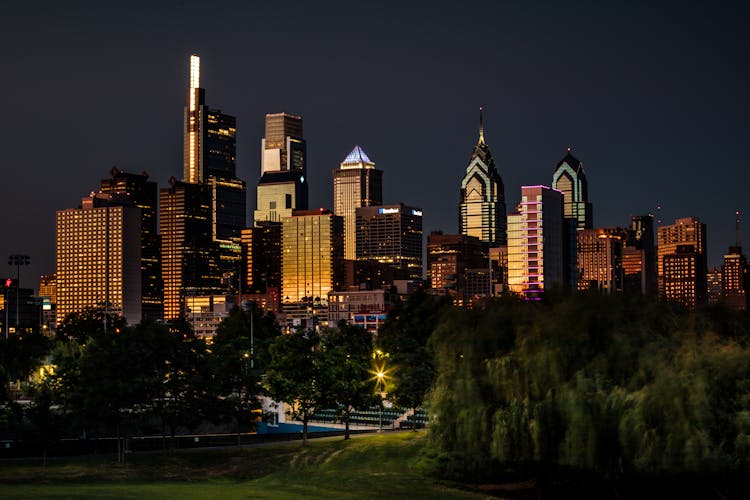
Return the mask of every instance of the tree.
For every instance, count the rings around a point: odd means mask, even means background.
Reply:
[[[115,313],[109,312],[104,306],[87,308],[82,311],[72,313],[66,316],[58,327],[56,334],[57,338],[63,340],[74,340],[82,344],[86,342],[90,338],[97,338],[107,333],[117,333],[123,331],[126,325],[125,319],[121,316]]]
[[[349,428],[351,412],[358,408],[368,408],[377,403],[379,398],[375,396],[375,378],[372,373],[372,335],[361,327],[348,325],[345,321],[340,321],[337,328],[327,330],[322,337],[321,348],[321,392],[326,405],[337,409],[339,416],[345,424],[345,439],[350,439]]]
[[[293,333],[275,338],[269,346],[269,363],[264,382],[264,386],[271,398],[278,402],[285,402],[291,406],[291,417],[301,419],[303,423],[303,446],[307,446],[308,426],[309,419],[325,402],[321,385],[321,372],[320,337],[313,331],[299,330]]]
[[[428,349],[428,341],[444,312],[450,308],[450,299],[446,297],[439,298],[427,294],[420,290],[408,297],[406,301],[398,304],[390,311],[385,321],[378,331],[377,342],[378,348],[389,355],[389,369],[392,387],[388,396],[401,406],[415,410],[422,404],[428,391],[432,385],[435,377],[435,369],[432,356]]]
[[[237,420],[238,445],[243,419],[250,411],[260,408],[259,396],[262,391],[260,382],[263,371],[268,362],[268,344],[279,332],[272,314],[264,314],[253,302],[249,311],[235,307],[219,327],[213,341],[210,360],[215,393],[220,396],[223,403],[221,410],[225,416]]]

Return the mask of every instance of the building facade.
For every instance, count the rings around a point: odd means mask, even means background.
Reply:
[[[491,246],[505,245],[507,241],[506,220],[506,207],[503,182],[497,170],[489,148],[484,139],[484,133],[482,113],[480,109],[479,139],[473,151],[461,183],[459,207],[459,233],[476,237]]]
[[[129,324],[137,324],[142,320],[141,245],[141,209],[134,207],[111,203],[106,195],[95,195],[82,199],[82,208],[57,211],[56,218],[57,325],[69,314],[83,311],[88,308],[99,308],[110,314],[121,314]]]
[[[444,234],[440,231],[433,231],[427,238],[427,270],[429,286],[433,293],[449,293],[462,301],[467,291],[467,269],[489,269],[488,264],[487,245],[476,237],[459,234]],[[484,289],[484,295],[488,294],[489,286]]]
[[[265,125],[265,136],[262,140],[261,149],[261,176],[256,193],[256,209],[254,213],[255,224],[261,221],[281,222],[283,218],[292,216],[292,210],[306,210],[308,206],[308,191],[306,153],[306,144],[303,136],[302,117],[285,113],[266,114]]]
[[[282,301],[283,305],[315,304],[323,307],[327,306],[328,292],[341,290],[343,283],[343,220],[326,209],[295,211],[294,215],[283,220],[282,235]]]
[[[362,264],[361,269],[373,269],[379,267],[395,270],[394,279],[422,279],[422,210],[400,203],[356,208],[356,255],[358,264]],[[380,288],[388,280],[375,280],[371,288]]]
[[[702,261],[703,271],[695,275],[700,279],[705,279],[707,270],[706,225],[696,217],[677,218],[673,224],[657,227],[657,276],[659,293],[662,298],[666,298],[664,285],[665,281],[664,260],[667,255],[676,254],[678,246],[690,245]],[[696,284],[697,289],[704,289],[706,284]]]
[[[212,238],[211,193],[207,185],[180,182],[172,177],[169,187],[160,189],[160,219],[162,276],[164,289],[163,316],[164,320],[172,320],[184,315],[185,296],[213,295],[221,293],[221,271],[219,267],[219,248]]]
[[[615,227],[607,227],[594,229],[584,229],[577,232],[577,241],[578,291],[597,291],[607,294],[622,292],[624,277],[622,258],[623,247],[627,239],[628,233],[626,229]]]
[[[375,168],[375,165],[359,146],[355,147],[340,164],[340,168],[333,171],[333,205],[334,213],[343,217],[344,221],[344,255],[346,260],[356,260],[356,208],[382,204],[382,171]]]
[[[721,298],[722,302],[732,309],[743,310],[747,309],[748,302],[747,291],[749,272],[746,258],[742,252],[741,246],[730,246],[727,253],[724,256],[724,262],[721,268]]]
[[[352,325],[359,326],[372,333],[376,333],[378,328],[385,320],[388,311],[395,301],[397,294],[387,289],[378,289],[374,290],[364,290],[329,292],[328,297],[328,326],[335,326],[340,320]]]
[[[563,198],[561,192],[545,186],[522,186],[521,191],[521,200],[516,211],[508,216],[508,287],[511,292],[518,294],[527,300],[537,300],[550,288],[564,285],[563,232]]]
[[[127,173],[114,166],[110,171],[110,178],[101,180],[100,192],[110,195],[127,198],[129,203],[139,208],[141,212],[141,273],[142,295],[142,319],[158,320],[162,317],[163,288],[161,278],[160,249],[160,241],[157,229],[158,201],[158,190],[157,183],[149,180],[149,175],[145,172],[139,174]]]
[[[678,304],[691,309],[707,302],[707,283],[705,257],[695,250],[695,246],[690,244],[678,245],[674,252],[664,255],[662,262],[664,291],[663,296],[667,302]]]

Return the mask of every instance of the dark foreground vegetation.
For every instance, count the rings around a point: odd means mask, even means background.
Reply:
[[[750,470],[750,325],[747,315],[714,307],[689,312],[639,297],[578,296],[574,298],[560,297],[533,305],[512,300],[501,300],[473,310],[450,310],[443,318],[428,343],[434,355],[437,378],[429,395],[430,443],[435,450],[432,457],[441,476],[473,482],[498,482],[511,477],[532,479],[539,484],[564,477],[602,480],[665,481],[675,486],[698,482],[739,487]]]

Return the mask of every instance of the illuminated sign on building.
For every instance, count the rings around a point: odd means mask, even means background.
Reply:
[[[394,214],[399,213],[400,208],[379,208],[378,213],[381,214]]]

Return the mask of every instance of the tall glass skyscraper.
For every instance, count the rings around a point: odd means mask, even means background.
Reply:
[[[184,182],[196,184],[202,183],[207,185],[211,195],[211,238],[220,247],[220,266],[223,272],[238,274],[241,260],[241,230],[246,226],[246,183],[236,177],[236,118],[205,106],[205,90],[200,87],[200,58],[196,55],[190,55],[190,79],[187,102],[185,109],[184,138]]]
[[[308,194],[306,166],[306,145],[302,135],[302,117],[285,113],[266,114],[265,136],[262,140],[261,150],[261,177],[257,187],[257,201],[254,216],[255,223],[263,221],[281,222],[282,218],[291,216],[293,210],[306,210],[308,206]]]
[[[333,199],[334,213],[344,218],[344,239],[345,245],[344,258],[350,260],[356,260],[356,208],[378,205],[382,204],[382,171],[375,168],[375,164],[359,146],[355,147],[340,164],[340,168],[333,171]]]
[[[506,207],[503,182],[497,170],[489,148],[485,142],[482,112],[480,107],[479,139],[475,147],[461,183],[459,209],[459,233],[476,237],[492,246],[506,245],[507,241],[506,226]]]
[[[576,230],[591,229],[593,225],[592,205],[588,200],[588,189],[586,177],[581,161],[574,157],[571,153],[571,148],[568,148],[564,157],[558,164],[553,174],[552,188],[563,192],[563,207],[565,219],[574,219]]]

